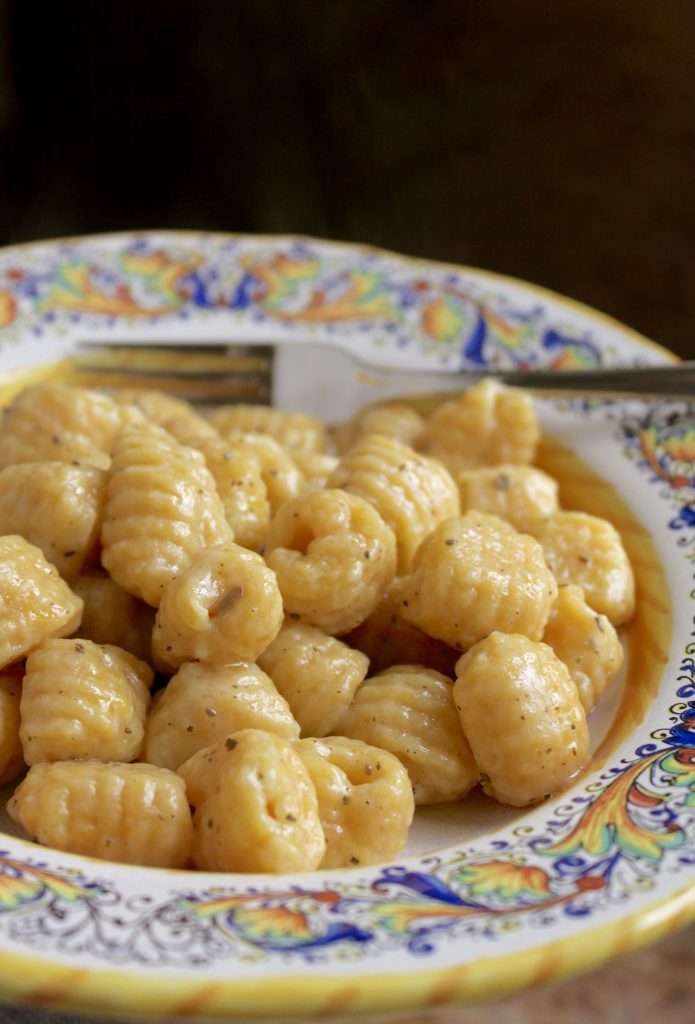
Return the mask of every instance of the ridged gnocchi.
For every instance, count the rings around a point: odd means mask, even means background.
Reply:
[[[532,532],[533,524],[555,513],[558,509],[558,484],[551,476],[536,467],[527,465],[501,464],[460,471],[454,476],[458,488],[462,513],[472,509],[496,515],[509,522],[520,532]]]
[[[559,587],[557,600],[553,606],[543,636],[543,641],[553,648],[558,658],[566,664],[576,685],[582,705],[587,715],[599,701],[609,684],[614,680],[623,665],[624,651],[617,632],[606,616],[595,612],[587,603],[581,588],[573,584],[566,584]]]
[[[341,460],[328,482],[328,487],[340,488],[364,499],[374,506],[396,537],[398,558],[397,571],[400,575],[410,571],[415,553],[422,540],[443,520],[459,512],[459,498],[455,483],[444,466],[420,454],[394,438],[378,435],[368,435],[358,442]]]
[[[633,570],[617,529],[604,518],[577,511],[560,510],[533,525],[533,534],[542,546],[548,564],[560,584],[571,583],[581,586],[588,604],[597,612],[606,615],[615,627],[625,624],[633,616],[635,605],[635,584]]]
[[[367,435],[375,434],[393,438],[412,448],[418,448],[425,432],[425,417],[409,403],[394,401],[362,409],[350,420],[333,428],[332,435],[339,453],[343,454],[350,450],[358,440]]]
[[[271,436],[262,434],[232,432],[222,434],[227,452],[254,457],[257,461],[272,516],[284,502],[299,495],[305,487],[306,481],[289,451]]]
[[[619,671],[624,657],[619,629],[634,611],[636,581],[619,533],[607,520],[558,507],[558,482],[533,464],[540,432],[531,396],[488,380],[427,413],[399,400],[361,410],[348,423],[328,426],[313,417],[257,406],[230,406],[204,416],[192,403],[149,389],[121,389],[110,395],[50,383],[26,389],[11,404],[0,425],[0,782],[26,773],[7,809],[30,838],[67,851],[132,863],[222,871],[285,872],[368,865],[396,857],[407,842],[416,806],[456,802],[465,816],[471,789],[514,807],[526,807],[564,790],[585,770],[589,757],[588,715]]]
[[[222,665],[243,661],[254,662],[279,632],[283,619],[283,603],[275,574],[260,555],[233,543],[203,549],[194,555],[185,569],[167,583],[163,591],[152,634],[152,651],[158,665],[171,669],[187,661],[198,660]]]
[[[477,466],[505,463],[532,463],[535,457],[540,436],[540,429],[532,399],[528,394],[516,388],[511,388],[490,379],[485,379],[462,393],[458,398],[442,403],[427,420],[422,444],[423,450],[442,462],[452,473]]]
[[[509,524],[497,516],[470,510],[463,515],[447,519],[432,531],[418,549],[412,573],[404,584],[401,615],[419,629],[463,651],[494,630],[522,633],[534,640],[540,640],[557,593],[556,580],[546,564],[542,547],[533,537],[519,533]]]
[[[324,736],[335,732],[336,726],[368,672],[369,659],[363,654],[337,639],[312,626],[288,620],[283,625],[278,635],[258,658],[259,665],[268,673],[277,689],[287,701],[300,727],[303,736]]]
[[[37,843],[73,853],[126,863],[165,868],[182,868],[189,862],[193,835],[191,816],[183,780],[168,770],[145,764],[121,764],[90,760],[34,764],[8,803],[8,813]]]
[[[158,608],[165,585],[188,565],[193,555],[202,549],[233,539],[233,532],[227,521],[213,480],[200,453],[181,445],[162,428],[147,422],[125,426],[113,441],[113,461],[107,485],[107,496],[101,535],[103,565],[120,587]]]
[[[15,463],[53,461],[71,462],[75,460],[104,468],[108,466],[110,450],[114,437],[123,424],[139,417],[139,412],[131,407],[121,407],[110,397],[88,389],[72,387],[59,383],[48,382],[28,387],[21,391],[3,411],[0,427],[0,468]]]
[[[243,450],[230,448],[222,438],[196,435],[185,442],[202,453],[207,467],[215,481],[218,494],[222,502],[227,520],[232,528],[236,543],[257,551],[264,542],[271,514],[271,507],[262,473],[260,460],[255,454]]]
[[[66,637],[79,627],[84,603],[60,576],[54,566],[46,561],[42,551],[19,535],[0,536],[0,669],[19,660],[42,641],[52,637]]]
[[[152,631],[155,619],[155,609],[125,591],[109,576],[102,573],[85,573],[72,580],[71,587],[74,593],[84,604],[78,631],[80,637],[98,644],[110,644],[124,649],[143,661],[152,662]]]
[[[327,446],[327,432],[325,424],[317,418],[306,413],[288,412],[266,405],[251,405],[241,403],[233,405],[219,406],[211,415],[210,421],[223,437],[239,433],[246,434],[267,435],[291,452],[324,452]]]
[[[305,738],[296,743],[295,749],[306,769],[316,791],[319,816],[325,838],[325,852],[319,866],[325,868],[374,864],[396,855],[405,844],[414,813],[414,801],[408,773],[398,759],[391,754],[361,741],[339,736],[321,738]]]
[[[501,802],[517,806],[534,804],[565,789],[586,764],[589,750],[589,738],[586,717],[575,685],[566,666],[546,644],[533,642],[525,636],[493,632],[464,654],[458,662],[454,699],[464,733],[469,741],[483,791]]]
[[[190,757],[178,770],[185,783],[189,802],[194,808],[193,864],[205,870],[220,871],[289,872],[306,871],[318,867],[324,855],[326,843],[320,820],[316,790],[307,771],[292,742],[273,733],[257,729],[245,729],[233,733]]]
[[[276,574],[286,613],[327,632],[339,635],[359,625],[375,608],[385,586],[393,579],[396,568],[396,541],[393,533],[370,503],[360,497],[338,489],[312,491],[282,505],[271,522],[266,543],[266,562]]]
[[[371,674],[376,674],[394,665],[402,663],[415,664],[438,671],[447,676],[453,676],[455,664],[461,653],[443,641],[428,635],[412,623],[405,620],[402,613],[405,588],[408,584],[408,577],[396,577],[384,591],[378,605],[366,620],[342,638],[347,644],[368,656]]]
[[[19,534],[42,550],[46,558],[67,582],[73,581],[88,563],[96,560],[106,492],[106,472],[96,467],[56,461],[13,464],[0,469],[0,534]]]
[[[288,703],[265,672],[255,664],[242,664],[215,666],[199,662],[186,662],[155,696],[148,715],[143,759],[150,763],[175,770],[200,749],[212,745],[229,734],[247,728],[261,729],[289,739],[298,739],[300,730]]]
[[[419,805],[456,801],[466,796],[478,781],[478,775],[469,744],[462,730],[454,702],[453,681],[435,671],[414,665],[395,665],[366,680],[357,692],[338,727],[340,733],[388,751],[397,757],[406,768],[412,784],[415,802]]]
[[[189,402],[158,390],[143,388],[120,388],[113,393],[114,400],[121,405],[137,408],[148,421],[166,429],[176,439],[185,443],[188,436],[218,436],[215,429],[206,418],[199,414]]]
[[[83,639],[50,639],[37,646],[28,656],[23,680],[20,707],[21,718],[20,735],[24,758],[27,764],[89,758],[128,762],[136,760],[142,752],[153,674],[150,667],[122,649],[108,645],[98,645]]]

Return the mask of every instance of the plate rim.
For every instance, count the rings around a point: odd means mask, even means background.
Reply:
[[[6,992],[15,991],[18,998],[29,1003],[50,1001],[51,1006],[83,1011],[102,1012],[148,1007],[146,1012],[155,1016],[165,1013],[239,1016],[239,992],[247,983],[255,998],[244,1011],[250,1018],[272,1014],[289,1018],[287,993],[295,977],[318,987],[334,998],[351,983],[360,987],[358,1003],[344,1006],[330,1000],[309,1010],[303,1005],[291,1006],[292,1016],[328,1012],[360,1013],[393,1011],[467,1003],[517,992],[537,984],[547,984],[593,968],[631,952],[695,920],[695,884],[689,884],[620,920],[606,922],[579,934],[543,941],[526,950],[478,959],[452,967],[410,969],[407,987],[399,970],[370,974],[314,975],[299,968],[296,975],[275,977],[272,993],[267,979],[222,979],[211,984],[209,979],[158,977],[130,974],[126,971],[72,967],[32,953],[4,953],[0,957],[0,984]],[[11,244],[0,248],[0,257],[30,249],[49,249],[59,245],[148,238],[244,240],[282,244],[298,242],[362,253],[373,253],[410,264],[477,275],[501,286],[510,285],[570,309],[595,322],[603,322],[641,347],[645,347],[669,361],[679,361],[676,355],[609,314],[550,289],[516,277],[483,268],[408,255],[369,244],[340,241],[302,234],[258,234],[188,229],[141,229],[80,235]],[[24,984],[37,967],[54,969],[57,976],[43,989],[40,999],[30,998]],[[501,963],[507,973],[504,991],[500,991],[499,971]],[[74,998],[75,971],[89,977],[77,979],[79,998]],[[383,986],[396,975],[400,986]],[[127,978],[129,985],[127,995],[118,984]],[[537,963],[544,951],[553,952],[543,963]],[[91,864],[106,864],[91,858],[77,858]],[[199,1001],[208,991],[209,1007]],[[529,981],[529,969],[535,965],[536,975]],[[183,1003],[176,995],[180,990],[186,993]],[[107,979],[112,985],[100,990]],[[160,1004],[164,994],[168,1005]]]

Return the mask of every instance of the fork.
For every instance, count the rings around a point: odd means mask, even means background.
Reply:
[[[155,388],[202,405],[240,402],[271,404],[334,415],[345,405],[349,413],[365,402],[416,393],[460,391],[485,378],[550,395],[573,393],[586,396],[695,397],[695,360],[651,365],[628,365],[565,370],[546,368],[520,369],[477,368],[466,370],[391,367],[329,344],[306,342],[275,345],[262,343],[230,344],[142,344],[109,340],[80,342],[71,365],[70,381],[86,386],[108,388],[131,387]],[[340,401],[341,392],[350,391],[349,402]]]

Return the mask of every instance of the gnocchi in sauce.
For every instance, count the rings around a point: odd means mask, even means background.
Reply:
[[[624,657],[618,631],[634,613],[633,571],[617,530],[603,519],[559,506],[557,482],[534,465],[540,433],[531,396],[486,380],[427,415],[401,401],[367,409],[337,427],[264,406],[227,406],[206,417],[188,403],[158,392],[130,388],[110,395],[50,382],[26,388],[5,408],[0,425],[0,773],[13,789],[7,811],[32,840],[58,849],[134,864],[233,872],[285,872],[372,864],[396,856],[406,844],[416,805],[450,803],[464,819],[468,794],[479,788],[487,798],[517,807],[531,806],[567,788],[589,763],[588,715],[617,675]]]

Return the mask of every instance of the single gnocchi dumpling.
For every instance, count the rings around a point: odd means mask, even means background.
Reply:
[[[350,420],[333,428],[332,434],[339,452],[344,454],[366,435],[375,434],[390,437],[412,448],[417,449],[422,440],[425,429],[425,418],[411,404],[395,401],[363,408]]]
[[[247,728],[261,729],[289,739],[297,739],[300,731],[287,702],[264,671],[256,665],[247,663],[225,666],[214,666],[198,662],[189,662],[182,665],[166,686],[155,695],[148,717],[143,759],[148,762],[175,770],[200,749],[212,745],[229,734]]]
[[[506,463],[530,463],[534,461],[540,436],[540,430],[532,399],[527,393],[487,378],[465,391],[456,399],[442,403],[429,418],[426,424],[423,447],[429,454],[442,461],[452,473],[473,467]]]
[[[57,461],[37,462],[8,465],[0,471],[0,534],[20,534],[43,551],[46,558],[67,582],[73,581],[87,563],[95,561],[98,556],[97,550],[106,494],[106,472],[96,467]]]
[[[341,460],[328,486],[340,487],[374,505],[384,521],[394,532],[398,556],[397,573],[409,572],[418,547],[436,525],[444,519],[459,512],[459,492],[450,475],[444,467],[392,437],[372,434],[361,439]]]
[[[439,639],[430,636],[402,617],[404,591],[409,577],[395,577],[385,590],[378,605],[368,618],[356,628],[343,636],[344,642],[366,655],[369,660],[371,674],[376,674],[392,666],[403,663],[421,665],[452,677],[460,652]]]
[[[287,701],[300,728],[302,736],[324,736],[333,733],[339,720],[349,705],[358,687],[366,676],[370,662],[365,655],[337,639],[312,626],[288,620],[283,625],[278,635],[258,659],[259,664],[268,674],[279,691]]]
[[[215,429],[206,418],[199,414],[191,403],[186,400],[155,389],[139,388],[120,388],[113,393],[114,400],[121,405],[137,408],[147,420],[165,429],[182,443],[187,443],[188,436],[218,436]]]
[[[543,641],[553,648],[558,658],[566,664],[577,687],[584,711],[588,714],[599,701],[608,686],[618,674],[624,659],[624,652],[617,632],[606,616],[595,612],[586,602],[581,588],[571,583],[559,587],[558,595],[545,628]]]
[[[187,443],[202,453],[208,468],[215,481],[218,494],[224,507],[226,517],[233,530],[235,542],[252,550],[258,550],[264,542],[271,513],[271,509],[259,459],[252,453],[231,448],[220,437],[203,437],[197,436],[189,439]]]
[[[188,800],[194,808],[194,836],[192,858],[195,866],[204,870],[221,871],[288,873],[311,870],[319,866],[325,851],[325,839],[320,820],[316,792],[308,772],[291,741],[264,730],[246,729],[233,733],[189,758],[178,770],[186,785]]]
[[[168,770],[145,764],[121,764],[84,760],[34,764],[8,803],[8,813],[36,843],[64,851],[124,863],[163,868],[183,868],[189,860],[192,841],[192,822],[183,780]]]
[[[0,536],[0,668],[20,659],[39,643],[47,638],[68,636],[79,627],[84,603],[60,576],[56,568],[45,559],[42,551],[19,535]]]
[[[338,726],[340,733],[388,751],[399,759],[406,769],[411,781],[416,805],[442,803],[463,799],[478,782],[478,773],[468,742],[462,731],[453,696],[453,681],[438,672],[414,665],[397,665],[365,680]]]
[[[228,452],[241,454],[254,457],[260,467],[260,475],[265,486],[267,499],[270,505],[271,515],[286,501],[298,496],[306,486],[305,478],[288,450],[284,449],[280,443],[272,437],[264,434],[242,433],[222,434]]]
[[[396,567],[396,541],[393,533],[370,503],[360,497],[338,489],[315,490],[283,504],[271,522],[266,543],[266,562],[276,574],[286,613],[328,633],[339,635],[352,629],[365,619],[376,606],[384,589],[394,576]]]
[[[339,488],[359,496],[372,504],[395,534],[398,554],[397,572],[401,574],[410,571],[415,553],[420,543],[438,523],[459,512],[459,500],[456,485],[445,467],[393,438],[379,435],[370,435],[361,439],[341,460],[328,482],[329,487]]]
[[[396,856],[405,846],[414,812],[414,802],[409,776],[401,762],[391,754],[355,739],[334,736],[322,738],[306,738],[297,742],[295,748],[311,779],[317,795],[319,815],[326,842],[326,850],[319,867],[330,868],[375,864]]]
[[[536,467],[525,465],[503,464],[459,471],[455,477],[459,492],[462,512],[473,509],[496,515],[509,522],[520,532],[530,532],[533,523],[558,511],[558,483],[551,476]]]
[[[98,645],[83,639],[51,639],[39,645],[28,655],[22,688],[20,737],[26,764],[86,758],[108,761],[135,761],[142,752],[153,674],[150,667],[122,649],[108,645]]]
[[[603,614],[617,627],[628,622],[634,613],[635,603],[635,584],[633,571],[619,533],[611,523],[603,518],[578,511],[559,511],[533,525],[533,534],[542,546],[548,564],[560,584],[573,583],[581,587],[587,602],[596,612]]]
[[[135,409],[131,411],[120,406],[109,397],[92,390],[49,382],[24,388],[3,411],[0,426],[0,468],[15,463],[42,461],[77,461],[103,467],[108,466],[112,440],[123,424],[140,415]]]
[[[324,452],[327,446],[327,432],[324,423],[314,416],[304,413],[286,411],[263,404],[254,405],[239,403],[220,407],[211,414],[211,422],[224,438],[237,433],[248,434],[267,435],[291,452]]]
[[[95,573],[78,576],[71,584],[72,590],[83,602],[83,612],[78,631],[80,637],[98,644],[107,644],[124,649],[142,661],[151,662],[151,639],[155,618],[155,610],[140,599],[126,592],[110,576]]]
[[[0,675],[0,786],[17,777],[25,768],[22,746],[19,734],[20,722],[20,704],[22,688],[21,674],[13,671],[2,671]]]
[[[502,803],[523,807],[536,803],[565,789],[586,765],[589,751],[589,738],[586,717],[575,685],[566,666],[546,644],[534,642],[522,635],[493,632],[462,656],[457,666],[454,698],[463,730],[470,743],[483,791]]]
[[[404,583],[401,615],[428,634],[464,651],[492,631],[519,632],[534,640],[540,640],[552,606],[557,596],[557,584],[546,564],[542,547],[532,536],[519,533],[509,524],[496,516],[471,510],[463,515],[448,519],[437,527],[423,542],[416,555],[413,572]]]
[[[275,574],[258,554],[233,543],[201,550],[192,557],[187,568],[169,582],[163,592],[152,635],[152,649],[156,662],[164,668],[174,669],[186,661],[199,660],[222,665],[242,661],[253,662],[277,635],[283,622],[283,604]]]
[[[165,586],[189,564],[193,555],[203,548],[233,540],[233,532],[228,523],[212,477],[200,453],[181,445],[162,428],[143,420],[140,424],[126,426],[114,439],[112,466],[107,486],[107,497],[101,534],[103,566],[124,590],[158,608]]]

